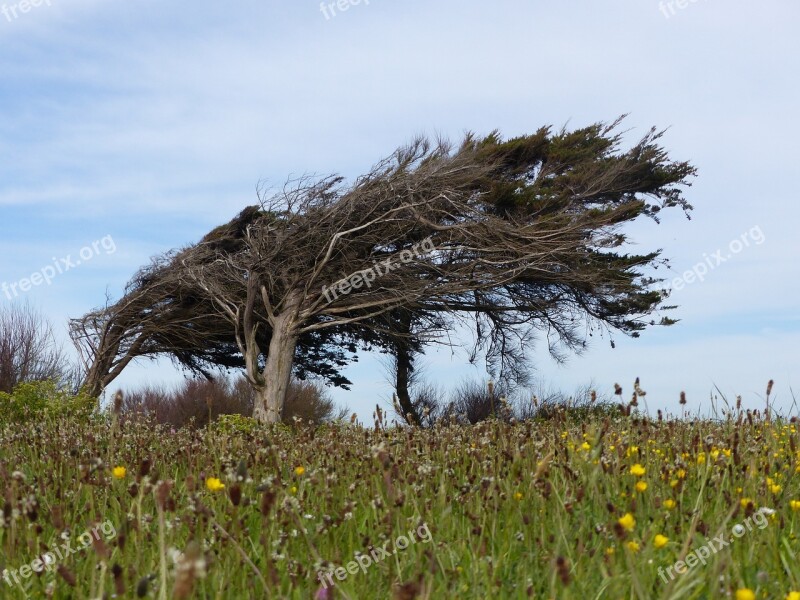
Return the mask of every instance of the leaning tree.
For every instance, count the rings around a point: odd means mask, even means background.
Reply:
[[[84,375],[82,387],[88,393],[97,397],[134,360],[169,356],[182,368],[209,379],[220,369],[241,369],[245,366],[234,332],[219,315],[218,309],[209,298],[184,275],[184,264],[196,252],[221,256],[240,247],[244,229],[255,214],[261,212],[255,207],[248,207],[230,222],[213,230],[197,245],[166,253],[153,258],[150,264],[140,269],[127,284],[123,296],[70,322],[70,333],[82,359]],[[356,360],[358,349],[370,349],[369,335],[332,328],[303,335],[298,342],[294,365],[294,373],[300,380],[315,375],[330,384],[348,389],[350,381],[340,373],[343,367]],[[271,333],[268,327],[262,327],[258,332],[259,343],[268,345]]]
[[[650,276],[651,268],[667,262],[658,252],[632,254],[621,251],[629,240],[620,226],[643,215],[658,222],[661,209],[677,207],[687,214],[691,207],[682,196],[682,188],[696,171],[688,162],[672,161],[659,143],[663,133],[652,129],[629,149],[622,149],[621,118],[609,124],[599,123],[572,131],[543,128],[533,134],[505,140],[496,132],[478,141],[469,135],[467,142],[496,166],[487,178],[477,183],[477,197],[486,211],[520,220],[536,220],[548,215],[593,211],[613,207],[627,207],[617,213],[617,222],[602,245],[577,248],[560,267],[548,270],[532,269],[522,274],[512,283],[476,293],[448,306],[448,310],[455,308],[473,324],[475,337],[470,359],[475,360],[480,352],[485,356],[488,370],[499,380],[526,381],[529,353],[537,332],[541,332],[552,355],[561,361],[565,356],[564,350],[582,351],[588,337],[598,330],[615,331],[635,337],[648,325],[669,325],[675,322],[666,316],[656,320],[649,317],[657,307],[664,309],[665,291],[656,289],[661,280]],[[407,387],[416,353],[424,350],[424,344],[398,343],[395,361],[397,394],[404,414],[419,420]],[[430,314],[405,312],[397,324],[404,333],[425,329]]]
[[[172,286],[167,294],[148,292],[140,297],[141,307],[127,313],[127,320],[111,315],[106,328],[135,329],[139,311],[154,324],[141,338],[143,347],[213,364],[217,358],[207,350],[217,348],[226,359],[240,360],[257,395],[254,416],[265,422],[278,422],[291,372],[304,338],[337,334],[346,339],[369,339],[405,359],[406,376],[412,367],[411,358],[433,338],[430,331],[462,315],[473,315],[480,326],[478,341],[489,343],[489,354],[521,365],[525,352],[513,352],[508,340],[536,328],[552,329],[567,345],[579,343],[575,324],[582,319],[635,335],[647,324],[644,319],[663,306],[665,296],[644,270],[659,264],[659,252],[637,255],[623,253],[627,239],[621,226],[641,216],[656,217],[661,208],[679,206],[689,210],[678,187],[694,172],[691,165],[669,161],[654,131],[626,153],[619,150],[621,140],[615,124],[553,134],[547,130],[503,142],[496,133],[484,138],[468,136],[458,148],[421,139],[401,149],[347,187],[339,177],[294,182],[199,243],[169,257],[159,269],[159,284]],[[186,298],[198,303],[202,317],[187,320]],[[111,355],[124,362],[113,344]]]
[[[613,327],[635,331],[643,325],[638,317],[659,308],[663,295],[648,288],[654,283],[636,269],[655,262],[657,252],[637,258],[613,252],[626,241],[619,226],[641,215],[657,213],[662,207],[682,204],[678,194],[653,188],[654,203],[640,197],[631,182],[630,170],[646,171],[633,155],[648,148],[645,142],[630,155],[614,161],[609,145],[606,180],[590,189],[577,185],[589,176],[583,170],[575,172],[571,182],[558,181],[546,170],[541,176],[550,192],[517,204],[499,202],[497,184],[507,184],[511,173],[523,172],[535,140],[512,141],[496,152],[489,148],[500,143],[492,137],[484,139],[469,138],[457,149],[420,140],[399,151],[345,189],[338,178],[299,182],[263,202],[264,215],[249,227],[245,249],[220,257],[212,253],[198,262],[185,264],[187,275],[211,298],[234,329],[247,366],[247,376],[259,394],[255,417],[268,422],[278,421],[299,335],[332,327],[357,325],[376,327],[383,316],[399,309],[445,313],[470,311],[503,316],[506,324],[521,325],[536,317],[553,320],[581,309],[587,318],[600,318]],[[273,332],[267,349],[257,342],[257,331],[266,326]],[[616,183],[621,193],[603,192]],[[518,184],[517,196],[531,191]],[[266,316],[266,323],[255,317],[259,310]],[[537,280],[546,289],[535,293]],[[572,196],[562,191],[572,185]]]

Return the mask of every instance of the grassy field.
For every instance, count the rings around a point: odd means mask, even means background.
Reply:
[[[425,430],[339,425],[257,428],[245,419],[216,423],[209,429],[172,431],[133,422],[122,427],[111,417],[52,419],[0,427],[0,469],[4,504],[0,519],[1,598],[436,598],[642,598],[800,598],[800,566],[796,558],[800,520],[800,451],[795,423],[754,419],[743,414],[720,421],[653,421],[602,413],[576,420],[557,414],[549,420],[445,427]]]

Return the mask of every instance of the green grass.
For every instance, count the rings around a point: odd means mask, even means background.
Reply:
[[[797,530],[800,512],[793,512],[791,500],[800,500],[796,425],[789,423],[740,420],[652,422],[628,417],[590,416],[586,419],[444,427],[426,431],[345,425],[287,428],[213,427],[209,430],[172,432],[144,424],[114,425],[112,418],[71,418],[0,426],[0,473],[4,497],[0,523],[0,569],[18,570],[63,542],[63,533],[69,529],[74,549],[81,533],[105,523],[99,541],[62,559],[43,573],[0,582],[1,598],[97,598],[103,596],[165,598],[442,598],[732,598],[738,589],[749,588],[760,598],[784,598],[790,590],[800,590]],[[732,528],[765,507],[775,511],[768,519],[684,574],[667,583],[657,574],[721,534],[730,541]],[[348,576],[323,596],[317,574],[346,564],[379,546],[388,548],[381,560]],[[636,522],[630,532],[617,522],[628,512]],[[208,477],[219,478],[225,489],[214,492],[205,483]],[[409,538],[408,548],[394,550],[399,535]],[[658,533],[670,541],[658,549],[652,541]],[[112,467],[125,466],[124,478],[114,478]],[[630,472],[636,463],[645,469],[641,477]],[[636,481],[647,482],[647,490],[635,491]]]

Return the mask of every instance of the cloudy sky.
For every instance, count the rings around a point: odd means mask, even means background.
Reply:
[[[66,321],[102,303],[106,293],[116,298],[132,273],[156,254],[194,241],[253,202],[259,181],[278,185],[291,175],[335,172],[353,178],[418,133],[458,138],[463,132],[500,130],[509,137],[546,125],[577,127],[626,114],[632,141],[654,126],[669,129],[663,141],[674,158],[692,160],[700,172],[687,196],[695,208],[691,221],[676,212],[657,224],[643,222],[631,230],[640,249],[663,249],[682,284],[674,293],[679,325],[646,332],[640,339],[597,340],[585,354],[559,367],[542,350],[535,352],[536,374],[546,386],[571,390],[591,380],[604,392],[619,381],[629,393],[634,378],[640,376],[650,408],[676,409],[679,392],[686,389],[692,408],[707,407],[715,385],[729,398],[741,393],[747,406],[761,407],[766,381],[773,377],[778,404],[788,409],[800,387],[800,277],[796,186],[800,56],[800,4],[786,0],[672,0],[614,0],[559,2],[500,0],[489,2],[367,0],[323,4],[310,0],[244,0],[234,3],[89,0],[0,0],[0,282],[15,292],[0,293],[0,302],[28,300],[51,318],[66,341]],[[379,360],[367,355],[347,373],[355,383],[352,392],[336,392],[336,398],[364,417],[390,396]],[[482,368],[465,366],[465,351],[433,353],[425,361],[429,380],[449,388],[461,377],[486,378]],[[167,364],[131,366],[117,383],[172,382],[181,376]],[[56,270],[51,282],[20,291],[20,280]],[[710,266],[701,281],[682,275],[700,262]]]

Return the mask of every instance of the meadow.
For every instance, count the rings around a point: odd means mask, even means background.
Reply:
[[[555,411],[543,418],[512,422],[491,420],[475,425],[440,425],[426,430],[392,426],[379,410],[370,427],[349,423],[263,427],[244,417],[223,417],[205,428],[177,430],[107,414],[39,415],[37,419],[0,425],[0,478],[4,490],[0,515],[0,598],[369,598],[531,598],[580,599],[800,598],[797,530],[800,525],[800,450],[796,422],[734,409],[719,419],[648,419],[613,409],[578,412]]]

